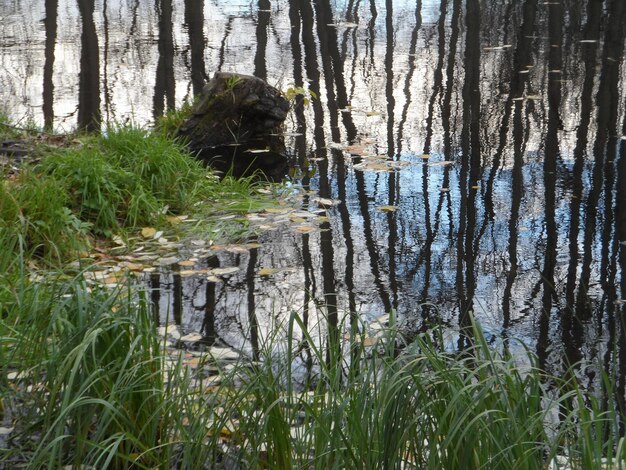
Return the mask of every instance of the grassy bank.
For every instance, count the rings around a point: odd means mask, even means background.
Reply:
[[[42,260],[49,264],[59,264],[91,249],[95,243],[109,241],[114,237],[124,239],[144,226],[169,229],[172,216],[189,215],[198,220],[198,230],[210,233],[215,238],[247,235],[245,223],[212,223],[217,215],[238,214],[276,204],[272,197],[256,192],[260,185],[251,179],[218,178],[187,153],[182,145],[167,136],[165,131],[152,132],[130,127],[111,128],[101,136],[70,135],[66,136],[53,136],[25,130],[21,131],[0,123],[0,140],[23,140],[30,153],[18,170],[10,173],[7,167],[0,179],[0,230],[14,255],[19,247],[28,258]]]

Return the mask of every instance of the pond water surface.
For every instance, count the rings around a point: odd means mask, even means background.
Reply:
[[[216,70],[254,74],[283,89],[295,86],[310,89],[318,98],[305,107],[296,107],[289,120],[289,146],[296,168],[295,182],[308,190],[302,210],[325,210],[313,201],[318,197],[336,200],[305,234],[290,229],[289,214],[282,229],[267,228],[247,250],[223,250],[200,265],[241,268],[218,283],[201,276],[183,277],[169,269],[149,276],[162,320],[172,316],[183,330],[200,332],[208,343],[216,341],[255,351],[263,338],[294,310],[312,324],[323,317],[332,326],[361,320],[367,323],[394,309],[409,337],[434,324],[444,324],[453,333],[455,347],[466,347],[472,336],[464,330],[472,312],[488,333],[501,338],[521,338],[537,353],[541,363],[558,369],[564,361],[583,361],[590,382],[598,366],[619,368],[622,395],[626,378],[626,275],[626,69],[624,60],[626,4],[623,0],[505,0],[498,2],[474,0],[291,0],[77,0],[16,0],[0,3],[0,101],[14,120],[28,119],[56,129],[97,128],[105,121],[146,123],[193,96]],[[270,276],[258,276],[262,268],[277,268]]]

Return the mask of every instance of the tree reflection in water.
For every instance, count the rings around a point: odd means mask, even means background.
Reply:
[[[0,34],[0,96],[15,119],[29,113],[46,127],[59,126],[99,129],[103,110],[107,119],[145,123],[200,91],[204,80],[218,70],[254,73],[279,86],[307,87],[319,97],[306,107],[295,101],[290,142],[301,185],[322,197],[342,200],[312,234],[292,234],[287,228],[259,235],[261,247],[244,256],[223,252],[206,262],[222,266],[241,264],[240,273],[219,284],[164,271],[150,281],[163,289],[153,300],[163,316],[172,311],[184,328],[202,332],[209,343],[219,340],[252,351],[294,309],[311,329],[335,338],[394,309],[408,338],[438,323],[451,332],[454,348],[471,345],[470,311],[498,338],[521,338],[536,349],[542,364],[557,371],[572,362],[585,361],[581,371],[593,385],[600,363],[607,369],[616,363],[621,397],[626,389],[624,314],[626,250],[625,151],[624,49],[626,2],[589,0],[480,2],[476,0],[350,1],[261,0],[254,2],[164,0],[140,2],[65,0],[38,2],[31,0],[0,8],[4,26]],[[391,173],[354,170],[374,154],[409,165]],[[294,267],[269,279],[253,277],[261,267]],[[368,150],[352,155],[340,147],[365,142]],[[304,196],[303,208],[317,208],[311,197]],[[305,348],[299,365],[310,370]],[[396,211],[380,212],[379,206],[395,206]]]

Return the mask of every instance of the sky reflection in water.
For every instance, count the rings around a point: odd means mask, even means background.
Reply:
[[[330,324],[373,319],[395,308],[409,336],[441,322],[455,332],[467,325],[472,310],[488,332],[524,339],[539,353],[541,363],[558,367],[563,360],[626,365],[623,325],[626,280],[622,275],[626,260],[626,140],[624,57],[625,2],[565,0],[559,4],[532,0],[499,2],[459,1],[267,1],[102,1],[30,0],[0,6],[0,98],[13,118],[31,117],[37,122],[60,129],[99,127],[101,121],[146,123],[199,91],[205,79],[218,70],[255,74],[280,87],[306,86],[320,96],[307,108],[294,110],[289,129],[303,134],[288,141],[304,185],[323,197],[341,200],[316,232],[302,235],[278,230],[260,235],[261,247],[242,254],[223,253],[207,262],[212,266],[241,266],[241,271],[219,284],[166,272],[151,277],[150,284],[166,288],[153,296],[164,318],[169,311],[183,327],[241,348],[247,335],[253,346],[294,308],[312,324],[318,322],[315,310],[322,307]],[[403,169],[391,172],[359,171],[362,159],[340,148],[354,142],[369,142],[368,153],[407,163]],[[255,275],[263,266],[292,268],[265,279]],[[457,334],[455,345],[464,348],[470,338]],[[395,213],[376,210],[383,205],[397,206]]]

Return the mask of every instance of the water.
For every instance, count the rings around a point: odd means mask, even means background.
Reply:
[[[296,310],[321,335],[332,325],[373,320],[393,309],[398,315],[408,338],[439,322],[452,332],[455,347],[466,347],[472,336],[464,330],[472,312],[491,336],[523,339],[539,356],[541,364],[558,369],[564,361],[585,361],[582,370],[592,380],[597,365],[626,370],[626,335],[623,328],[626,293],[626,134],[624,62],[626,3],[621,0],[540,2],[534,0],[494,2],[467,1],[270,1],[190,0],[122,1],[17,0],[0,5],[0,100],[14,120],[27,119],[59,129],[96,128],[106,121],[145,123],[187,99],[217,70],[254,74],[279,87],[304,86],[320,98],[294,112],[287,129],[303,135],[289,139],[300,185],[313,192],[303,200],[303,209],[318,209],[314,196],[339,200],[311,233],[293,232],[291,222],[260,234],[257,247],[240,252],[223,251],[199,264],[241,268],[219,284],[165,270],[149,278],[162,319],[169,315],[187,331],[200,331],[208,343],[219,341],[255,352],[264,338]],[[390,172],[377,171],[368,156],[377,154],[398,168]],[[357,142],[366,145],[352,156],[344,147]],[[262,268],[281,268],[269,278],[257,275]],[[395,211],[380,211],[380,206],[393,206]]]

